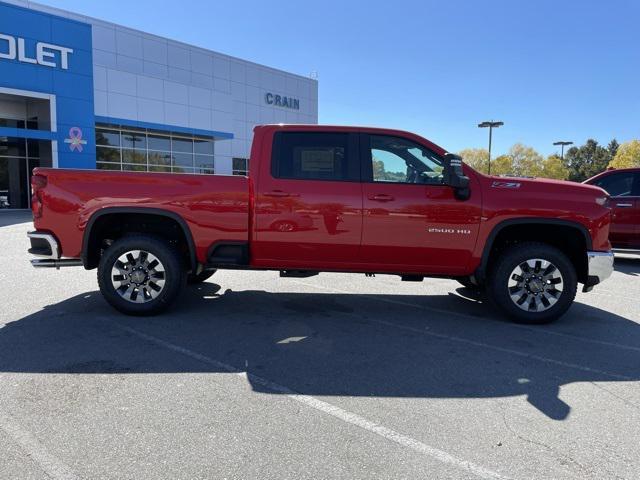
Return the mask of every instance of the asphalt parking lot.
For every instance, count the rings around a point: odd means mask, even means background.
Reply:
[[[98,293],[95,272],[77,268],[36,270],[28,264],[26,232],[31,228],[29,213],[1,213],[0,366],[0,479],[51,479],[362,478],[463,478],[566,479],[640,478],[640,258],[618,258],[614,277],[588,294],[580,294],[570,312],[556,324],[540,327],[516,326],[499,317],[479,298],[448,279],[405,284],[390,276],[326,274],[307,279],[281,279],[276,272],[218,272],[206,284],[188,289],[172,312],[153,318],[129,318],[112,311]]]

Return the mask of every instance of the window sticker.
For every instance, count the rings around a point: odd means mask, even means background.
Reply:
[[[301,152],[301,172],[307,172],[330,173],[334,171],[334,154],[332,150],[305,150]]]

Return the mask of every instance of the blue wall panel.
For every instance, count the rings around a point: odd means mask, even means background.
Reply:
[[[56,67],[21,62],[17,59],[0,59],[0,87],[5,87],[56,95],[57,134],[54,135],[58,142],[58,163],[61,168],[95,168],[95,150],[92,43],[91,25],[80,22],[0,2],[0,33],[24,39],[26,53],[29,58],[35,58],[36,42],[45,42],[74,50],[68,57],[68,69],[61,69],[61,57],[59,52],[55,52]],[[8,43],[0,40],[0,52],[6,53]],[[78,140],[80,130],[82,136],[80,144],[69,143],[70,136]]]

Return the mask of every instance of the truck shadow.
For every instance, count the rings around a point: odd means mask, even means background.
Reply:
[[[640,276],[640,255],[635,257],[631,256],[627,256],[623,257],[616,254],[614,267],[616,271],[629,275],[634,276]]]
[[[105,304],[98,292],[88,292],[53,305],[0,328],[0,372],[58,374],[199,373],[224,373],[228,370],[212,366],[225,364],[250,373],[247,377],[255,391],[277,395],[261,378],[303,394],[325,396],[445,398],[467,399],[524,396],[530,404],[553,420],[567,418],[572,408],[559,397],[560,387],[576,382],[640,381],[640,326],[631,320],[578,302],[558,324],[530,328],[495,319],[493,310],[463,289],[448,295],[379,295],[303,293],[273,293],[262,291],[224,291],[211,282],[189,289],[182,301],[171,312],[154,318],[135,318],[118,315]],[[214,360],[206,363],[167,346],[171,344]],[[602,385],[595,394],[610,395]]]
[[[31,222],[33,221],[32,214],[30,210],[18,210],[0,209],[0,227],[4,227],[19,224]]]

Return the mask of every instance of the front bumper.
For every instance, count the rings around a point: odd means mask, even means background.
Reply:
[[[612,275],[614,267],[614,255],[612,251],[604,252],[595,252],[589,251],[587,254],[588,267],[587,280],[584,285],[583,292],[588,292],[596,285],[607,279]]]

